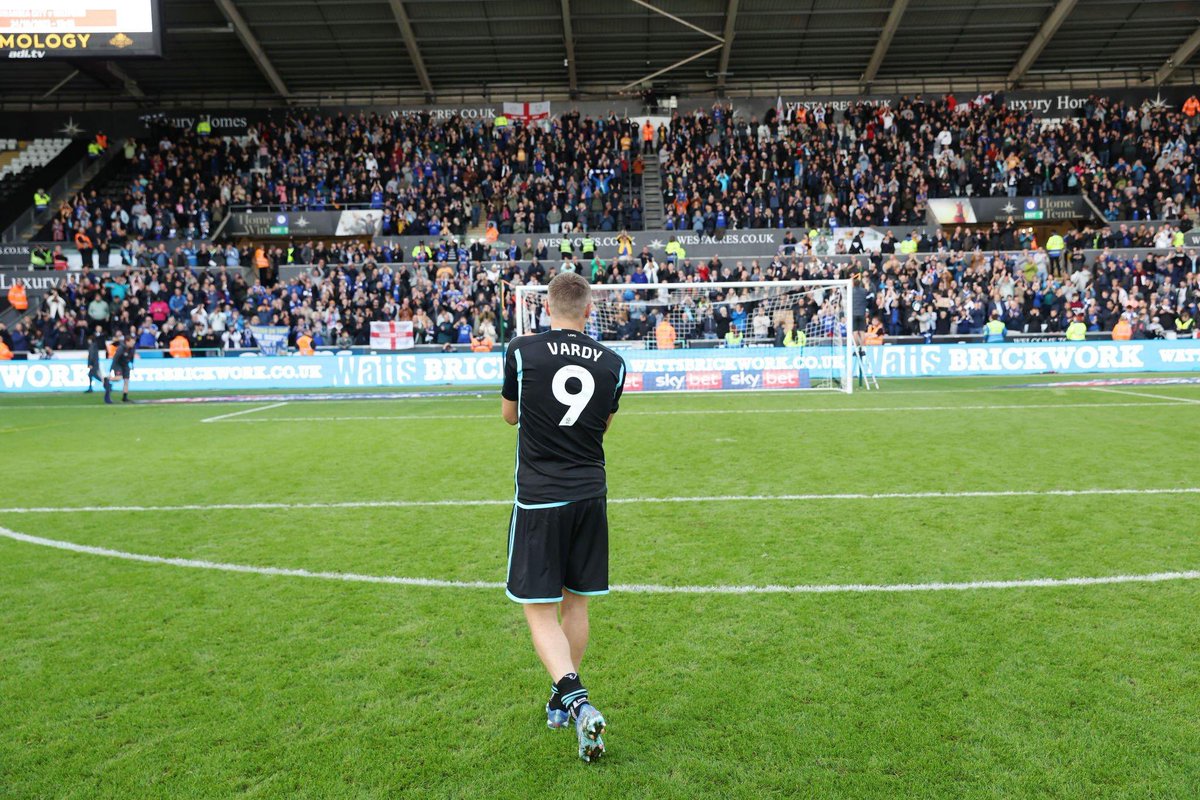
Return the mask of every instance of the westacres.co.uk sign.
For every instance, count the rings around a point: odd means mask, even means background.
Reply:
[[[706,259],[715,255],[724,258],[770,257],[781,251],[785,231],[774,229],[748,229],[728,232],[719,239],[688,231],[651,230],[630,232],[635,257],[647,246],[656,258],[663,258],[665,247],[673,236],[684,247],[688,259]],[[503,248],[511,241],[523,249],[527,238],[546,248],[550,259],[558,259],[563,238],[570,239],[575,256],[581,253],[583,234],[511,234],[498,240],[495,246]],[[835,235],[839,239],[844,239],[847,247],[856,232],[862,232],[864,246],[869,250],[878,249],[887,228],[840,228]],[[619,242],[617,233],[592,233],[599,257],[611,260],[617,256]],[[430,237],[402,236],[398,237],[380,237],[376,243],[386,242],[408,254],[420,241],[435,248],[438,240]],[[907,236],[913,230],[926,231],[926,227],[890,227],[898,239]],[[798,242],[804,238],[805,230],[798,228],[791,231]],[[834,252],[834,239],[827,242],[829,253]],[[522,252],[523,258],[528,259],[529,254]]]
[[[135,361],[131,382],[136,391],[365,388],[498,385],[502,378],[502,354],[496,352],[484,354],[348,355],[300,357],[252,357],[175,360],[147,359]],[[1174,341],[917,345],[900,345],[865,348],[873,368],[880,377],[1060,374],[1193,371],[1200,368],[1200,340]],[[814,379],[840,372],[843,351],[820,347],[795,354],[768,349],[652,352],[623,351],[627,366],[627,391],[673,391],[805,387]],[[87,366],[84,360],[0,362],[0,393],[82,391],[87,385]]]
[[[0,265],[5,267],[18,266],[27,267],[30,265],[33,245],[29,244],[4,244],[0,246]]]

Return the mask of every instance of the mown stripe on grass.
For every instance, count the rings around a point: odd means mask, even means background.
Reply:
[[[1115,402],[1008,404],[991,404],[915,406],[828,407],[695,409],[626,411],[618,414],[618,420],[634,416],[722,415],[737,414],[802,414],[849,413],[900,414],[914,412],[940,412],[1044,409],[1049,410],[1091,408],[1096,409],[1154,407],[1168,407],[1185,403],[1154,400],[1147,402]],[[499,415],[494,413],[477,414],[422,414],[256,417],[252,418],[242,417],[210,420],[232,423],[337,422],[366,421],[486,420],[495,421]]]
[[[636,504],[748,502],[846,501],[874,501],[924,499],[1154,495],[1200,494],[1200,487],[1161,487],[1157,488],[1111,488],[945,491],[866,493],[751,494],[608,498],[609,505]],[[127,512],[131,513],[244,510],[313,510],[474,506],[512,506],[513,498],[499,499],[383,500],[324,502],[276,502],[103,506],[54,506],[0,507],[0,514]]]

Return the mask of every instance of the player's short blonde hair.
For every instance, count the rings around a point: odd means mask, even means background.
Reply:
[[[547,294],[547,302],[551,316],[575,320],[586,318],[588,308],[591,303],[591,295],[590,286],[586,279],[576,273],[564,271],[552,279],[549,284]]]

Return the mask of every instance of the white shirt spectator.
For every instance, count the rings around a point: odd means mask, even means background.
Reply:
[[[196,332],[201,333],[207,333],[208,329],[208,315],[206,310],[203,306],[198,304],[193,309],[190,316]]]
[[[66,303],[63,297],[56,293],[47,298],[46,305],[49,317],[53,320],[61,318],[65,315]]]
[[[752,320],[753,334],[755,339],[763,339],[767,338],[770,324],[770,321],[765,312],[760,307]]]

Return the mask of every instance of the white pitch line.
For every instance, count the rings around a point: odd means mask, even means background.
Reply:
[[[847,407],[749,409],[744,408],[629,411],[619,414],[619,418],[634,416],[723,415],[728,414],[803,414],[868,412],[872,413],[941,412],[990,410],[1007,410],[1096,408],[1161,407],[1168,404],[1158,402],[1120,402],[1116,403],[1065,403],[935,406]],[[272,417],[251,419],[229,419],[225,417],[216,417],[206,421],[219,420],[244,423],[317,422],[455,420],[496,420],[498,414],[444,414],[402,415],[306,416]]]
[[[994,589],[1038,588],[1157,582],[1200,579],[1200,571],[1178,571],[1133,575],[1087,577],[892,584],[741,585],[689,585],[621,584],[611,587],[615,592],[641,594],[708,594],[731,595],[767,594],[889,593]],[[484,581],[463,581],[269,567],[147,555],[33,536],[0,527],[0,536],[21,542],[72,552],[145,563],[228,572],[316,579],[335,581],[441,588],[500,590],[504,583]]]
[[[897,492],[884,493],[758,494],[608,498],[609,505],[681,503],[830,501],[928,499],[1043,497],[1200,494],[1200,487],[1165,487],[1161,488],[1101,488],[1067,489]],[[492,506],[513,506],[513,499],[491,499],[396,500],[288,503],[283,502],[188,504],[169,505],[0,507],[0,514],[93,513],[110,511],[127,513],[242,510],[312,510]]]
[[[1153,398],[1171,401],[1184,404],[1200,404],[1200,400],[1191,398],[1147,393],[1129,390],[1125,390],[1107,387],[1090,387],[1096,391],[1129,396],[1147,398]]]
[[[200,420],[203,423],[209,423],[228,419],[248,414],[286,406],[289,402],[283,401],[270,404],[211,417]]]

